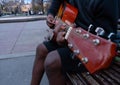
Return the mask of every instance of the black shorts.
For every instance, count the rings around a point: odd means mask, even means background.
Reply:
[[[57,50],[61,58],[62,66],[62,70],[65,72],[81,72],[86,71],[85,67],[81,64],[78,68],[78,64],[80,63],[79,59],[72,59],[72,55],[73,55],[72,51],[66,46],[60,46],[53,42],[49,41],[45,41],[44,44],[48,50],[49,52],[55,50]]]

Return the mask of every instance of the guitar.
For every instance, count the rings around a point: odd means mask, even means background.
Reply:
[[[91,33],[90,33],[82,28],[81,29],[80,27],[75,29],[69,28],[69,29],[65,36],[67,41],[68,41],[68,45],[71,50],[73,51],[77,58],[79,58],[87,69],[91,74],[96,72],[102,69],[108,68],[116,54],[116,44],[110,41],[100,37]]]
[[[107,68],[110,64],[112,60],[116,54],[116,44],[112,42],[102,38],[98,36],[91,33],[90,33],[82,28],[78,27],[80,28],[74,28],[70,26],[67,26],[66,31],[67,31],[65,37],[66,41],[67,40],[69,48],[70,48],[78,59],[80,59],[84,65],[90,73],[94,73],[102,69]],[[78,10],[69,4],[66,4],[66,7],[60,7],[60,11],[62,10],[64,12],[60,12],[60,16],[62,15],[63,16],[59,18],[59,22],[61,23],[65,23],[66,20],[72,23],[74,23],[75,20],[78,13]],[[52,39],[54,39],[53,36]],[[64,8],[64,11],[63,9]]]
[[[61,23],[67,24],[65,22],[66,20],[70,22],[70,23],[74,23],[74,22],[76,18],[78,13],[78,9],[66,2],[63,3],[65,4],[61,4],[61,5],[58,12],[57,16],[55,18],[55,24],[54,28],[58,22]],[[50,29],[46,31],[48,31],[48,34],[46,40],[50,40],[55,41],[56,39],[56,35],[58,35],[54,33],[54,29]],[[58,30],[59,33],[60,29],[59,29],[55,29]],[[66,25],[67,28],[70,26]]]

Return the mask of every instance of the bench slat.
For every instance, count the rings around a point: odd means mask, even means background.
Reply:
[[[112,74],[108,71],[104,71],[105,76],[106,75],[115,81],[115,82],[120,83],[120,82],[119,78]]]
[[[100,85],[110,85],[110,83],[108,82],[103,78],[99,75],[98,74],[94,74],[93,76],[96,81],[100,83]]]
[[[86,73],[82,73],[82,75],[89,83],[89,85],[101,85],[95,80],[94,79],[91,75],[90,75]]]
[[[99,73],[101,76],[102,77],[106,80],[104,81],[107,81],[113,85],[118,85],[115,81],[106,75],[102,72],[101,74],[101,72]]]
[[[112,69],[107,70],[112,74],[118,79],[120,79],[120,77],[116,71]]]
[[[73,84],[74,85],[84,85],[84,83],[75,75],[77,74],[69,74],[67,73],[68,78],[70,79]],[[87,85],[86,83],[85,85]]]
[[[120,62],[114,62],[116,63],[112,63],[110,67],[110,68],[102,70],[101,71],[94,74],[89,74],[86,72],[82,73],[78,73],[68,74],[69,75],[69,79],[72,81],[73,85],[120,85]]]

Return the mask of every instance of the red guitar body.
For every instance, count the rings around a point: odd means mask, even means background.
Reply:
[[[78,13],[78,9],[73,6],[69,5],[71,4],[65,3],[64,5],[62,4],[60,8],[58,13],[58,17],[61,17],[61,19],[64,23],[66,19],[68,21],[70,21],[68,22],[74,23],[74,22],[76,18]]]
[[[79,49],[79,53],[76,54],[76,55],[83,63],[90,73],[94,73],[98,71],[99,70],[106,68],[109,66],[116,53],[116,44],[112,42],[102,38],[93,34],[89,33],[81,28],[74,28],[76,29],[72,29],[71,32],[70,32],[67,40],[69,44],[72,44],[72,47],[70,47],[73,52],[76,50],[78,51]],[[95,41],[96,39],[96,43]]]

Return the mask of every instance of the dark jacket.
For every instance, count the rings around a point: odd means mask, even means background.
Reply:
[[[67,0],[67,2],[72,4],[73,5],[77,8],[78,8],[78,10],[79,12],[75,22],[77,25],[78,26],[82,27],[87,30],[88,26],[91,24],[93,24],[94,27],[93,32],[95,28],[98,27],[102,27],[108,34],[112,32],[116,33],[117,31],[117,27],[118,11],[118,1],[120,0]],[[53,14],[55,16],[57,14],[60,4],[65,0],[53,0],[52,3],[52,4],[48,12],[49,13]]]

